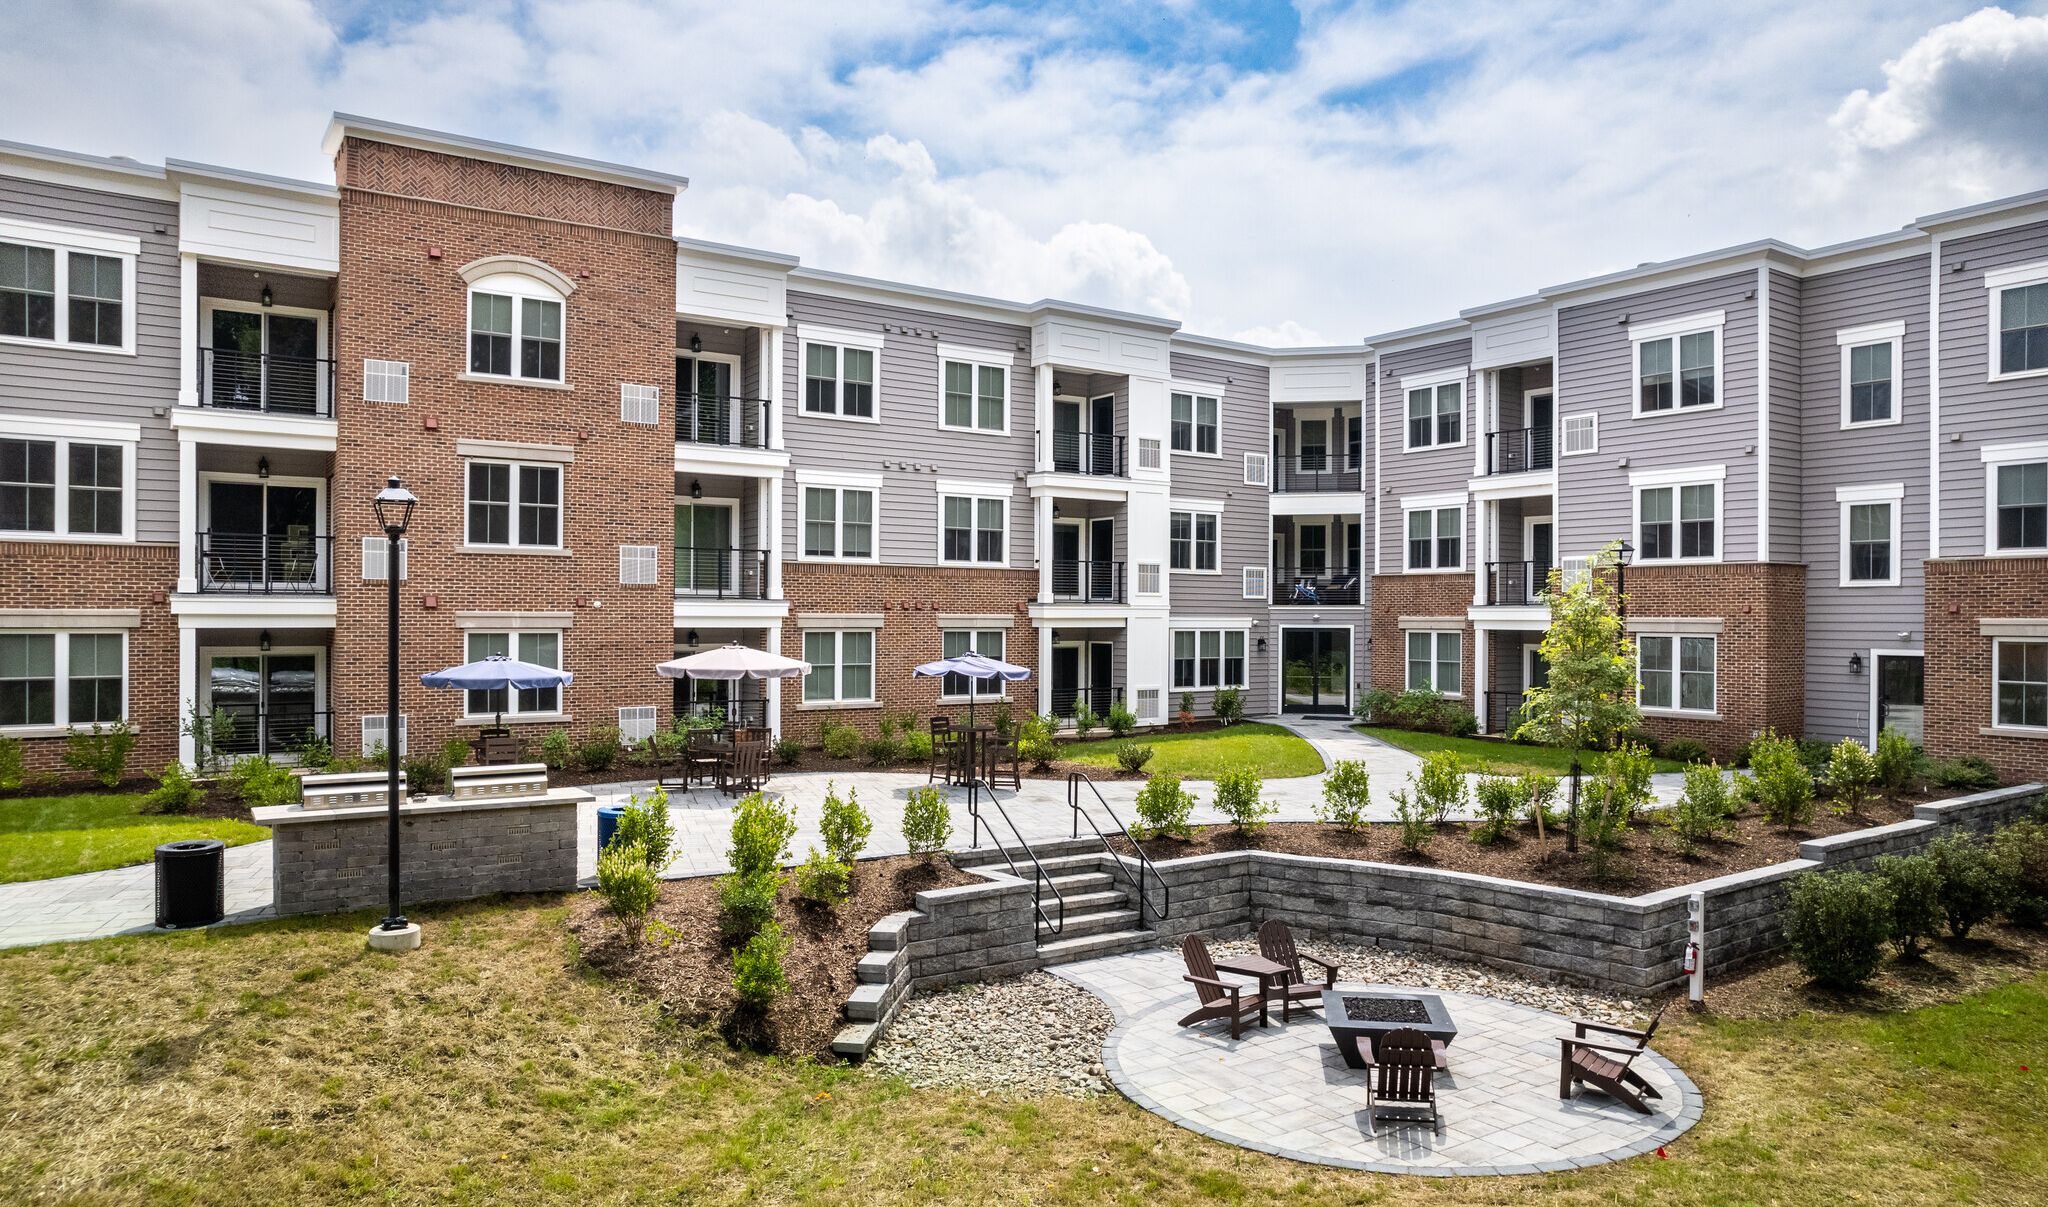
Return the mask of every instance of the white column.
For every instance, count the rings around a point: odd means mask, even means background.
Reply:
[[[1051,689],[1050,674],[1052,666],[1053,630],[1049,623],[1041,622],[1038,626],[1038,663],[1036,676],[1038,700],[1037,711],[1041,715],[1051,712]]]
[[[1053,466],[1052,434],[1053,426],[1053,389],[1054,371],[1052,365],[1039,365],[1035,371],[1035,443],[1036,451],[1035,468],[1040,472],[1050,471]]]
[[[198,524],[197,443],[181,432],[179,443],[179,561],[177,591],[182,594],[196,593],[197,534]]]
[[[1052,597],[1053,567],[1052,544],[1052,517],[1053,501],[1050,496],[1042,495],[1033,499],[1034,509],[1034,547],[1039,573],[1038,600],[1050,601]]]
[[[1487,568],[1483,559],[1487,548],[1487,522],[1489,501],[1484,499],[1473,499],[1471,505],[1473,520],[1470,549],[1467,557],[1468,565],[1474,572],[1474,587],[1473,604],[1482,605],[1486,602]]]
[[[1487,631],[1476,624],[1473,629],[1473,666],[1474,698],[1470,703],[1477,717],[1479,733],[1489,733],[1489,710],[1486,706],[1486,693],[1488,689],[1489,673]]]
[[[781,688],[783,679],[766,679],[765,705],[772,740],[779,740],[782,734],[781,715]],[[782,627],[779,622],[767,626],[767,647],[770,653],[782,654]]]
[[[782,599],[782,587],[784,524],[782,488],[784,479],[778,474],[765,480],[763,487],[764,501],[762,515],[767,553],[768,595],[771,599]]]
[[[783,386],[783,349],[784,331],[780,326],[766,329],[763,336],[765,361],[763,379],[766,396],[769,401],[769,448],[779,450],[785,448],[784,437],[785,424],[782,406]]]
[[[177,664],[178,708],[172,723],[180,728],[178,755],[179,761],[188,767],[196,766],[197,756],[196,745],[191,734],[183,730],[183,721],[192,714],[197,698],[197,631],[182,622],[179,628],[178,660]]]
[[[198,405],[199,313],[198,258],[191,253],[180,256],[180,376],[177,402],[182,406]]]

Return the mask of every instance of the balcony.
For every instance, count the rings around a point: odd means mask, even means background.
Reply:
[[[269,710],[251,702],[213,700],[212,712],[225,721],[212,731],[212,748],[215,755],[236,758],[248,755],[287,756],[295,754],[312,741],[331,738],[332,713],[311,709],[273,703]]]
[[[1056,472],[1120,478],[1127,476],[1124,437],[1116,434],[1083,430],[1056,430],[1052,433],[1053,467]]]
[[[1121,561],[1056,561],[1052,567],[1050,602],[1067,603],[1103,603],[1120,604],[1125,602],[1125,563]]]
[[[1328,453],[1308,453],[1274,458],[1273,488],[1276,492],[1293,493],[1357,493],[1363,488],[1360,467],[1352,457]]]
[[[330,360],[247,352],[226,348],[199,348],[198,402],[203,407],[317,418],[333,418],[334,362]]]
[[[1489,475],[1547,471],[1554,467],[1552,430],[1546,427],[1504,430],[1487,433],[1486,471]]]
[[[1124,697],[1121,686],[1095,687],[1064,686],[1055,682],[1050,691],[1051,710],[1054,716],[1063,720],[1073,718],[1084,705],[1098,718],[1106,718],[1110,709]]]
[[[208,529],[198,533],[196,577],[199,590],[206,593],[317,596],[333,594],[331,572],[332,536],[302,533],[274,534],[223,532]]]
[[[683,596],[749,600],[769,600],[768,550],[693,544],[675,546],[675,595]]]
[[[1361,602],[1361,574],[1356,568],[1309,563],[1302,565],[1283,564],[1276,566],[1271,602],[1277,606],[1319,606],[1356,605]]]
[[[678,443],[757,449],[769,448],[772,403],[766,399],[691,393],[677,397],[675,438]]]
[[[1485,564],[1486,578],[1485,602],[1489,605],[1522,606],[1546,604],[1548,600],[1548,581],[1552,567],[1541,562],[1524,561],[1520,562],[1494,562]]]

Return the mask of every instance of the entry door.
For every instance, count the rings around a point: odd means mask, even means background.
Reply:
[[[213,656],[209,665],[207,692],[208,708],[226,713],[231,720],[231,732],[216,738],[216,750],[222,754],[291,754],[318,732],[317,659],[313,654],[239,654]]]
[[[1554,544],[1554,521],[1547,518],[1527,520],[1525,527],[1524,557],[1530,562],[1529,597],[1534,598],[1543,594],[1547,589],[1549,571],[1555,565]]]
[[[732,508],[723,504],[680,503],[675,505],[677,554],[676,561],[677,588],[681,590],[723,595],[732,589],[730,554],[732,542]]]
[[[1051,675],[1051,702],[1055,715],[1064,717],[1072,715],[1081,680],[1082,647],[1074,642],[1054,645]]]
[[[1549,390],[1529,394],[1526,399],[1526,422],[1531,430],[1530,443],[1531,468],[1537,470],[1550,469],[1553,465],[1554,395]]]
[[[293,414],[319,414],[323,383],[320,371],[319,321],[310,316],[272,313],[266,316],[265,395],[268,409]]]
[[[1053,528],[1053,578],[1052,587],[1055,598],[1077,598],[1081,589],[1081,524],[1077,521],[1056,522]]]
[[[1062,472],[1082,472],[1082,447],[1081,430],[1082,404],[1079,399],[1055,398],[1054,405],[1053,461],[1055,469]]]
[[[1091,427],[1089,441],[1090,452],[1088,458],[1091,474],[1109,476],[1116,474],[1115,438],[1115,396],[1098,396],[1090,401]]]
[[[1113,517],[1091,519],[1089,526],[1089,598],[1093,601],[1110,601],[1116,598],[1114,554],[1115,524]]]
[[[1340,629],[1291,629],[1282,634],[1281,645],[1284,709],[1291,712],[1349,712],[1349,631]]]
[[[1114,684],[1114,646],[1112,642],[1097,641],[1088,643],[1088,681],[1089,705],[1099,716],[1105,716],[1113,702]]]
[[[203,566],[209,588],[304,589],[322,586],[317,543],[319,491],[311,486],[214,480],[208,482],[208,526]]]
[[[1524,656],[1525,688],[1548,687],[1549,666],[1538,644],[1524,645]]]
[[[677,360],[677,387],[678,426],[686,433],[686,440],[699,443],[726,444],[737,442],[732,423],[732,393],[733,365],[727,361],[685,356]]]
[[[1918,655],[1880,655],[1875,656],[1877,703],[1876,727],[1878,731],[1892,729],[1921,744],[1924,739],[1924,659]]]

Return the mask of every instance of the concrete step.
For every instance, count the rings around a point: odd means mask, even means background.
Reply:
[[[1068,939],[1130,929],[1136,925],[1139,917],[1134,909],[1112,909],[1081,913],[1070,907],[1066,912],[1062,928],[1056,935],[1042,922],[1038,925],[1039,938],[1043,940],[1055,938]],[[1048,915],[1059,921],[1058,910],[1047,910]]]
[[[881,1029],[876,1023],[851,1023],[839,1031],[832,1042],[831,1049],[834,1054],[851,1061],[864,1059],[881,1035]]]
[[[885,916],[874,924],[868,933],[868,944],[871,951],[895,951],[907,945],[909,923],[915,915],[915,911],[907,910]]]
[[[843,1004],[843,1011],[848,1021],[873,1023],[878,1021],[891,1001],[889,985],[883,983],[858,983]]]
[[[1052,942],[1038,944],[1037,952],[1043,964],[1052,965],[1132,951],[1156,945],[1158,938],[1156,932],[1149,930],[1125,930],[1075,937],[1065,937]]]
[[[1075,894],[1101,891],[1113,887],[1113,878],[1109,872],[1090,871],[1089,872],[1049,875],[1044,883],[1057,887],[1061,893],[1071,898]]]
[[[1104,910],[1120,910],[1133,907],[1127,893],[1121,889],[1107,889],[1091,892],[1063,892],[1062,898],[1056,899],[1047,893],[1041,900],[1041,905],[1050,913],[1055,913],[1060,900],[1064,901],[1066,913],[1070,919],[1079,914],[1089,914]]]
[[[891,950],[871,950],[862,956],[856,965],[857,981],[862,984],[887,984],[908,958],[907,950],[902,948]]]

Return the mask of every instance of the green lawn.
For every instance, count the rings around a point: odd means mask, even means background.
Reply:
[[[1538,773],[1564,775],[1569,773],[1572,752],[1560,748],[1516,744],[1490,739],[1450,736],[1391,728],[1359,725],[1354,727],[1357,731],[1418,755],[1425,755],[1441,750],[1455,751],[1467,760],[1470,770],[1486,774],[1515,775]],[[1661,758],[1653,761],[1658,772],[1679,772],[1684,770],[1684,764]],[[1590,756],[1581,765],[1590,766]]]
[[[1154,747],[1154,756],[1144,769],[1148,772],[1173,772],[1189,778],[1212,779],[1223,771],[1250,764],[1266,778],[1286,778],[1319,774],[1325,769],[1321,757],[1307,741],[1281,726],[1246,721],[1221,730],[1143,734],[1130,739]],[[1064,744],[1060,756],[1069,761],[1104,767],[1117,767],[1114,751],[1124,740],[1114,738]]]
[[[81,794],[77,795],[0,800],[0,883],[41,879],[149,862],[158,843],[195,838],[219,838],[231,846],[269,838],[269,830],[246,821],[218,818],[141,815],[142,794]]]

